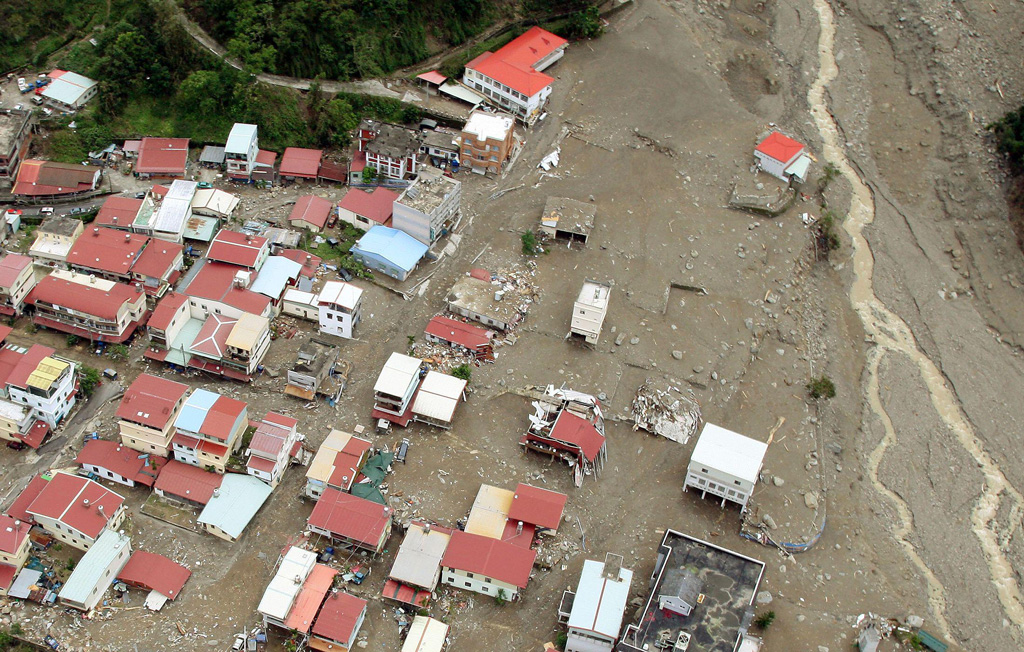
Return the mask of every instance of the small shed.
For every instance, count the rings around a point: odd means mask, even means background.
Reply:
[[[595,224],[596,208],[592,205],[572,199],[555,197],[549,197],[545,204],[541,218],[541,231],[550,237],[559,240],[578,243],[585,245]]]
[[[199,161],[202,167],[218,169],[224,167],[225,157],[225,147],[221,146],[207,145],[202,150]]]
[[[417,615],[414,618],[402,648],[402,652],[442,652],[446,649],[449,626],[443,622],[426,616]]]
[[[421,383],[413,404],[412,411],[414,420],[446,429],[451,428],[455,410],[464,397],[467,381],[449,375],[434,371],[429,371]]]
[[[739,504],[744,510],[757,482],[768,446],[764,443],[707,422],[702,429],[690,460],[684,485],[684,492],[689,486],[702,492],[702,497],[709,493],[721,497],[723,506],[727,500]]]
[[[432,70],[421,74],[416,77],[417,81],[426,89],[428,94],[438,94],[441,86],[446,82],[448,78],[435,70]]]

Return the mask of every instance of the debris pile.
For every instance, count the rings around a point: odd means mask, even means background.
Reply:
[[[642,429],[685,445],[689,438],[697,432],[701,421],[701,408],[692,393],[684,394],[679,387],[669,385],[662,389],[654,387],[649,379],[638,388],[632,404],[632,411],[634,423],[634,430]]]

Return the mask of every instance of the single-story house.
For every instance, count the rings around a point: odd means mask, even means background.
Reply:
[[[139,550],[133,553],[127,563],[117,575],[117,580],[131,587],[147,590],[157,594],[163,598],[161,602],[177,598],[185,584],[191,575],[191,571],[187,568],[162,555]],[[150,604],[151,600],[147,597],[146,604]]]
[[[131,554],[130,537],[106,528],[77,564],[68,580],[61,589],[58,596],[61,604],[85,612],[92,610],[102,599],[112,581],[128,562]]]
[[[328,487],[324,490],[307,522],[309,531],[328,537],[341,544],[368,551],[372,554],[379,554],[383,549],[392,530],[391,511],[390,507]]]
[[[370,190],[366,190],[352,187],[338,203],[339,219],[361,229],[368,229],[376,225],[391,226],[394,202],[398,199],[400,193],[381,187],[377,187]]]
[[[305,179],[316,180],[318,174],[323,153],[321,150],[289,147],[284,150],[278,172],[284,180]]]
[[[405,233],[385,226],[378,225],[370,228],[365,235],[350,248],[353,257],[368,268],[404,282],[429,250],[427,246]]]
[[[772,176],[788,182],[794,179],[800,182],[804,182],[812,159],[807,153],[804,145],[777,131],[773,131],[770,135],[760,142],[755,149],[755,157],[760,168]]]
[[[326,199],[312,195],[304,195],[297,200],[288,218],[289,223],[294,226],[304,228],[316,232],[323,231],[334,208],[332,203]]]
[[[167,462],[167,457],[142,453],[119,442],[96,439],[89,439],[75,460],[85,471],[94,473],[103,479],[109,480],[131,487],[139,485],[151,487],[156,481],[160,471]]]
[[[223,478],[219,488],[215,489],[197,521],[208,532],[228,541],[237,541],[252,519],[270,496],[272,489],[269,485],[253,476],[234,473],[228,473]]]

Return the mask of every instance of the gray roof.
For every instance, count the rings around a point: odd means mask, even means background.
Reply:
[[[205,163],[224,164],[226,147],[219,146],[208,145],[204,147],[200,156],[200,163]]]
[[[214,493],[197,520],[198,523],[212,525],[234,538],[240,536],[251,520],[270,496],[271,487],[253,476],[231,473],[224,476],[220,487]]]
[[[47,218],[38,228],[38,232],[47,233],[64,236],[72,236],[78,228],[82,227],[82,221],[74,218],[58,216]]]
[[[439,131],[427,131],[423,139],[423,143],[425,146],[452,151],[459,152],[459,147],[455,142],[456,135]]]
[[[107,586],[102,575],[125,547],[130,547],[130,537],[106,528],[94,543],[84,555],[59,593],[60,600],[68,600],[80,604],[87,603],[92,592],[100,584],[105,591]],[[128,560],[127,554],[124,559],[126,564]]]
[[[77,103],[80,98],[93,87],[97,85],[97,82],[74,72],[66,72],[54,80],[43,89],[42,96],[69,105]]]
[[[375,123],[374,128],[377,134],[375,138],[367,144],[367,150],[375,154],[385,156],[392,159],[399,160],[419,151],[422,135],[418,131],[387,123]]]

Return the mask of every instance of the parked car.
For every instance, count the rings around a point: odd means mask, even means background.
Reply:
[[[44,639],[45,644],[54,650],[59,650],[60,646],[59,642],[51,635],[46,635]]]
[[[51,108],[47,107],[45,107],[41,109],[45,116],[52,116],[54,112]]]
[[[111,368],[107,368],[103,370],[103,376],[113,380],[116,380],[118,376],[118,372]]]
[[[145,198],[147,193],[145,192],[138,192],[134,195],[136,199],[143,199]]]
[[[26,108],[25,107],[24,105],[19,103],[20,104],[15,105],[14,110],[18,111],[22,111]]]
[[[336,212],[332,211],[326,224],[326,228],[330,229],[334,227],[337,223],[338,217]]]
[[[40,214],[45,215],[51,215],[55,212],[53,207],[44,207],[40,209]]]
[[[198,189],[210,189],[213,187],[211,183],[207,182],[200,182],[196,185]]]
[[[84,209],[80,207],[74,207],[70,209],[69,214],[72,215],[78,215],[86,211]]]
[[[350,282],[353,278],[352,273],[342,267],[338,267],[338,273],[339,277],[346,282]]]
[[[399,462],[405,464],[408,451],[410,444],[409,438],[403,438],[402,442],[398,446],[395,457],[395,462]]]

